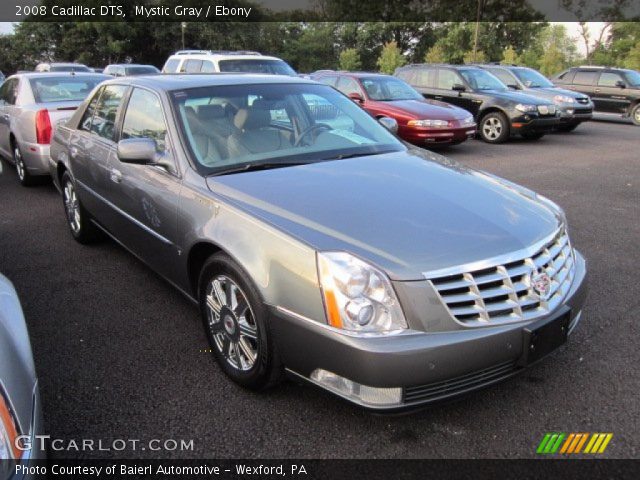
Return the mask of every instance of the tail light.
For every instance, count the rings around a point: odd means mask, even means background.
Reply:
[[[36,133],[37,144],[50,144],[52,133],[52,128],[49,113],[45,108],[41,110],[37,111],[35,119]]]
[[[4,397],[2,391],[0,391],[0,473],[4,473],[3,469],[8,465],[4,465],[6,460],[12,461],[19,460],[22,456],[22,450],[16,445],[17,439],[20,434],[19,428],[13,412]]]

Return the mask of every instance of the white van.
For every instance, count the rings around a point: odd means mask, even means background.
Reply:
[[[216,73],[220,72],[253,73],[288,75],[296,75],[295,71],[284,61],[280,58],[262,55],[258,52],[250,51],[221,51],[199,50],[181,50],[170,56],[162,69],[162,73]]]

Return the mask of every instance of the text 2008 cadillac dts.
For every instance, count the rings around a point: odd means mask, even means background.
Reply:
[[[289,77],[249,75],[179,76],[122,78],[101,84],[65,126],[57,128],[51,147],[51,171],[62,192],[71,234],[83,244],[106,232],[199,304],[204,325],[218,364],[231,379],[249,388],[261,389],[276,383],[286,371],[369,409],[395,410],[438,401],[494,383],[513,374],[562,345],[579,320],[586,293],[585,259],[570,244],[564,212],[554,203],[526,189],[490,175],[474,171],[422,150],[409,148],[346,97],[328,86]]]

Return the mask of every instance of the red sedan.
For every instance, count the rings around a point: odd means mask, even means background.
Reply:
[[[455,145],[475,136],[476,125],[471,113],[461,108],[442,102],[428,100],[406,83],[398,78],[387,75],[368,73],[333,72],[323,74],[317,77],[318,81],[333,86],[359,104],[372,115],[378,118],[384,116],[394,118],[398,124],[398,134],[402,139],[419,146]]]

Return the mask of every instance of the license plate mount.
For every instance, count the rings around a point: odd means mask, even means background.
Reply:
[[[518,362],[519,366],[527,366],[541,359],[565,343],[566,343],[571,315],[571,310],[567,308],[555,316],[549,319],[544,319],[529,325],[523,329],[523,352]]]

